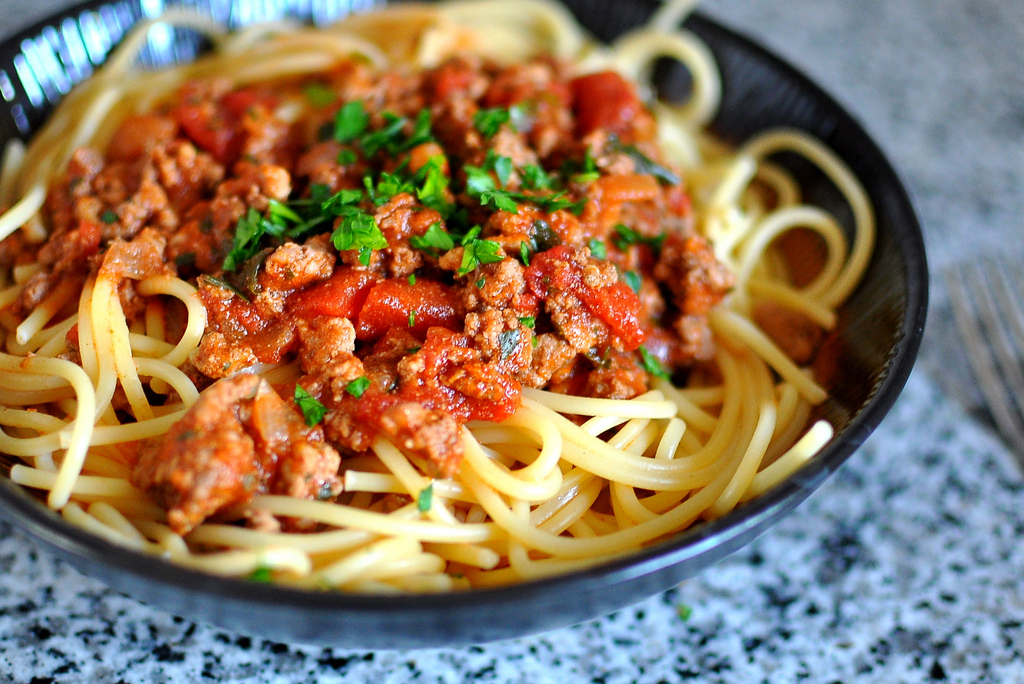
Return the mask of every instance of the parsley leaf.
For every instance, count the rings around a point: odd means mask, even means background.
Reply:
[[[633,161],[635,173],[640,174],[653,175],[662,185],[678,185],[683,181],[675,172],[665,166],[654,161],[633,145],[624,145],[616,138],[611,138],[608,145],[613,151],[623,153]]]
[[[272,582],[272,571],[270,567],[261,565],[248,575],[247,579],[250,581],[268,584]]]
[[[344,105],[335,116],[334,138],[337,142],[342,143],[350,142],[360,137],[365,131],[369,123],[369,119],[361,100],[355,100]]]
[[[294,399],[296,404],[302,413],[306,423],[310,427],[317,425],[322,421],[327,411],[325,406],[300,385],[296,385],[294,392]]]
[[[413,193],[415,190],[411,182],[406,180],[399,175],[382,171],[375,188],[370,175],[364,176],[364,185],[367,189],[368,194],[375,205],[380,206],[384,204],[396,195],[404,193]]]
[[[256,254],[260,248],[260,241],[265,234],[281,237],[284,232],[284,227],[266,220],[254,208],[250,208],[246,214],[238,220],[232,246],[222,265],[224,271],[234,271],[244,262]]]
[[[650,245],[655,252],[659,251],[666,237],[664,233],[654,237],[649,237],[641,234],[637,231],[628,227],[623,224],[617,224],[614,228],[616,232],[616,237],[612,238],[614,243],[620,250],[626,250],[629,245],[642,243]]]
[[[332,241],[336,249],[340,251],[352,249],[359,249],[359,261],[365,266],[369,265],[372,250],[386,248],[389,244],[378,226],[373,216],[358,208],[344,205],[340,214],[341,220],[332,235]]]
[[[370,383],[369,379],[364,376],[351,381],[346,385],[345,390],[347,393],[356,398],[360,398],[369,386]]]
[[[360,139],[360,144],[365,154],[369,157],[383,149],[393,156],[416,146],[432,140],[430,112],[426,109],[421,109],[417,115],[412,134],[407,137],[402,134],[408,120],[390,112],[384,112],[382,116],[386,123],[382,128],[364,135]]]
[[[525,267],[530,265],[530,258],[528,246],[525,241],[520,241],[520,257]]]
[[[534,329],[535,325],[535,316],[528,316],[519,318],[519,322],[526,327],[530,329]]]
[[[111,224],[118,220],[118,216],[113,210],[107,210],[102,213],[101,218],[102,223]]]
[[[308,102],[315,107],[325,107],[335,102],[336,98],[336,93],[325,84],[313,82],[315,83],[309,83],[303,86],[303,93]]]
[[[488,138],[492,137],[499,131],[502,124],[510,122],[511,115],[508,109],[498,107],[496,108],[484,108],[477,111],[473,117],[473,125],[481,134]]]
[[[592,182],[596,180],[600,177],[600,173],[597,167],[596,162],[590,153],[590,149],[587,149],[584,157],[582,168],[579,172],[570,177],[573,182],[584,184]]]
[[[588,245],[593,256],[598,259],[606,259],[607,255],[606,246],[604,242],[596,239],[591,239]]]
[[[417,505],[418,509],[421,513],[425,513],[429,511],[432,505],[433,491],[433,480],[418,494],[417,501]]]
[[[668,380],[670,376],[669,372],[661,362],[642,345],[639,349],[641,356],[643,369],[650,374],[660,378]]]
[[[451,234],[442,229],[439,222],[435,222],[430,226],[425,234],[421,236],[414,235],[409,238],[409,244],[415,248],[435,255],[449,251],[456,246]]]
[[[408,318],[408,327],[412,328],[415,326],[416,318],[416,314],[415,310],[410,310]]]
[[[623,273],[623,279],[635,293],[639,294],[642,284],[641,277],[634,271],[630,270]]]
[[[429,159],[417,172],[413,180],[417,185],[416,194],[418,199],[427,207],[437,211],[447,218],[450,214],[453,207],[448,203],[446,192],[450,182],[444,171],[444,156],[438,155]]]
[[[540,165],[528,164],[521,168],[521,173],[524,187],[533,190],[551,190],[554,186],[554,180]]]
[[[505,255],[499,243],[489,240],[476,239],[475,235],[479,233],[479,227],[475,227],[463,240],[463,257],[457,275],[466,275],[476,269],[479,265],[503,261]]]
[[[414,286],[416,283],[416,276],[413,272],[412,274],[409,274],[407,281],[410,286]]]
[[[339,165],[346,166],[354,164],[358,160],[358,156],[352,149],[344,148],[338,153],[337,162]]]

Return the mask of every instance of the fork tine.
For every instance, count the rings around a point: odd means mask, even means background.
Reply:
[[[1010,272],[1010,267],[1003,259],[995,261],[994,289],[1001,308],[1007,312],[1005,319],[1016,341],[1017,349],[1024,355],[1024,300],[1024,274],[1019,267]]]
[[[1001,379],[996,360],[997,353],[1005,371],[1006,361],[1014,356],[1006,346],[1005,332],[999,323],[1000,317],[993,298],[986,289],[984,273],[976,266],[958,268],[946,272],[946,279],[955,320],[965,343],[966,354],[990,410],[1000,431],[1012,447],[1019,463],[1024,467],[1024,428],[1020,417],[1013,412],[1014,401],[1007,391]],[[994,353],[987,340],[993,339],[998,351]],[[1024,391],[1020,396],[1020,401],[1024,402]]]
[[[1004,281],[1005,270],[1000,262],[993,260],[985,260],[975,267],[979,277],[973,281],[972,286],[978,299],[982,303],[981,312],[983,321],[988,331],[988,340],[996,358],[998,368],[1004,380],[1010,388],[1010,394],[1019,408],[1024,408],[1024,369],[1019,362],[1019,358],[1014,346],[1012,326],[1009,321],[1014,318],[1012,303],[1012,298],[1006,290],[1008,283]]]

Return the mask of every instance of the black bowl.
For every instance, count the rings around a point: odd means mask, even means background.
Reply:
[[[363,648],[404,648],[450,646],[516,637],[577,623],[615,610],[662,591],[703,570],[748,543],[797,506],[849,457],[883,419],[907,380],[921,340],[927,305],[927,271],[922,235],[912,207],[895,171],[862,127],[829,96],[797,71],[745,38],[705,18],[695,15],[686,24],[709,44],[719,60],[725,95],[713,128],[725,138],[736,143],[764,128],[787,125],[807,131],[835,150],[863,182],[877,211],[878,244],[863,282],[842,310],[839,331],[829,343],[837,373],[821,413],[837,426],[837,437],[792,478],[720,519],[695,526],[665,542],[581,572],[504,588],[443,595],[385,597],[308,592],[203,574],[115,546],[67,524],[17,485],[0,477],[0,513],[82,571],[139,600],[181,616],[273,640]],[[0,138],[29,137],[69,86],[85,77],[129,26],[141,17],[140,0],[84,3],[36,25],[0,45],[0,92],[6,100],[0,118]],[[567,3],[593,32],[606,40],[644,21],[658,4],[652,1],[577,0]],[[201,43],[189,32],[173,31],[151,46],[146,59],[159,64],[193,56]],[[245,9],[274,3],[215,3],[185,2],[235,25],[262,18]],[[825,180],[797,166],[810,196],[844,218],[848,209]],[[351,3],[311,3],[319,6],[318,22],[335,18]],[[667,90],[686,86],[670,66],[662,74]],[[311,13],[308,1],[282,4],[304,19]]]

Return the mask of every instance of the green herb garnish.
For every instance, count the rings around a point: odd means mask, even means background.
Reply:
[[[605,260],[607,256],[606,246],[604,242],[596,239],[591,239],[588,244],[591,253],[595,258]]]
[[[667,380],[670,378],[670,374],[663,364],[642,345],[639,349],[641,355],[642,365],[645,371],[654,376]]]
[[[623,273],[623,279],[635,293],[639,294],[642,285],[642,281],[640,275],[634,271],[630,270]]]
[[[418,509],[421,513],[425,513],[429,511],[432,505],[433,493],[433,481],[431,481],[424,489],[419,492],[417,499],[417,505]]]
[[[346,385],[345,390],[347,393],[356,398],[360,398],[370,385],[369,379],[364,376],[351,381]]]
[[[334,139],[341,144],[353,141],[363,135],[369,124],[369,118],[361,100],[355,100],[344,105],[336,114],[334,128]]]
[[[473,119],[473,125],[481,134],[488,138],[492,137],[499,131],[502,124],[510,122],[511,115],[508,109],[497,107],[499,108],[487,108],[481,109],[474,114]]]
[[[323,404],[300,385],[296,385],[294,392],[294,400],[301,412],[308,427],[312,427],[320,423],[326,414],[327,410]]]
[[[439,222],[435,222],[430,226],[425,234],[421,236],[414,235],[409,238],[409,244],[413,247],[420,250],[425,251],[435,256],[441,253],[447,252],[455,247],[454,237],[441,227]]]
[[[325,107],[334,103],[337,98],[336,93],[327,86],[321,83],[309,83],[303,86],[303,94],[308,102],[315,107]]]

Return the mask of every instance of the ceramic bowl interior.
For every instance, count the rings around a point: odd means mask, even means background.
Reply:
[[[594,618],[666,589],[703,570],[756,537],[800,503],[851,455],[884,417],[904,385],[919,347],[927,304],[927,271],[922,237],[915,214],[898,177],[883,154],[857,121],[814,83],[748,39],[697,14],[686,25],[708,43],[719,61],[725,93],[713,130],[734,144],[767,127],[788,126],[806,130],[837,152],[863,182],[875,206],[878,222],[878,244],[863,282],[841,311],[838,331],[829,341],[834,369],[830,397],[820,412],[838,427],[836,438],[793,478],[720,519],[695,526],[665,542],[581,572],[504,588],[447,595],[383,597],[307,592],[206,575],[109,544],[66,523],[23,489],[0,476],[0,514],[69,562],[129,596],[169,612],[237,632],[282,641],[364,648],[402,648],[459,645],[522,636]],[[174,2],[119,0],[79,4],[0,43],[0,140],[29,137],[68,89],[91,73],[131,25],[170,6],[184,4],[235,27],[285,14],[323,23],[374,3],[304,0],[257,2],[197,0]],[[569,0],[568,5],[588,28],[605,41],[645,20],[658,4],[652,1]],[[154,65],[192,58],[204,47],[195,34],[180,30],[153,31],[143,58]],[[824,179],[798,164],[794,166],[809,196],[840,216],[849,229],[849,210]],[[658,74],[664,91],[670,95],[686,91],[682,70],[667,64]]]

